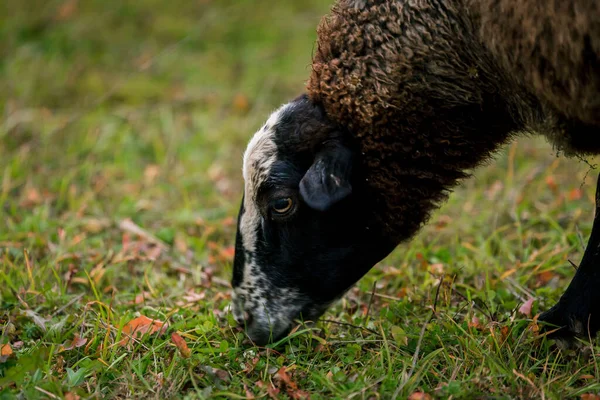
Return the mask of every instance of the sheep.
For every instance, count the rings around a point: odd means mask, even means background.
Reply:
[[[339,0],[317,28],[317,44],[305,93],[276,110],[250,140],[243,158],[244,192],[240,208],[232,279],[234,316],[254,342],[260,345],[284,336],[296,318],[315,321],[368,271],[398,246],[414,236],[459,182],[468,177],[470,170],[491,159],[495,151],[522,133],[545,135],[557,149],[567,155],[600,154],[600,3],[583,0],[544,1],[532,0]],[[578,335],[595,334],[600,327],[597,298],[592,288],[600,286],[600,272],[592,267],[597,255],[588,253],[560,303],[539,318],[562,327],[555,335],[569,340]]]

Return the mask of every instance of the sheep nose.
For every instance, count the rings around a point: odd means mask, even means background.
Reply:
[[[242,315],[240,317],[239,315],[234,317],[237,323],[240,327],[249,326],[252,322],[252,316],[248,311],[244,311]]]

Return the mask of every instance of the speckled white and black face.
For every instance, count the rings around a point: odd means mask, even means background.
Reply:
[[[303,96],[275,111],[249,142],[243,160],[244,194],[239,215],[233,278],[233,311],[235,319],[245,327],[249,337],[258,345],[277,339],[286,333],[297,318],[314,321],[337,299],[377,262],[382,251],[372,250],[375,245],[382,247],[381,242],[370,234],[365,213],[359,211],[364,205],[364,199],[352,193],[351,178],[353,153],[343,142],[338,130],[324,119],[322,111]]]
[[[263,343],[270,337],[277,337],[287,330],[304,305],[305,300],[294,288],[272,285],[266,273],[259,263],[261,256],[257,253],[264,217],[257,200],[258,191],[265,186],[271,173],[271,169],[277,159],[278,152],[275,140],[276,128],[283,113],[292,105],[286,104],[273,113],[265,124],[253,137],[247,147],[243,161],[243,175],[245,183],[244,194],[238,222],[238,247],[238,258],[243,251],[243,269],[241,281],[235,283],[233,299],[233,311],[236,321],[246,324],[249,336],[256,342]]]

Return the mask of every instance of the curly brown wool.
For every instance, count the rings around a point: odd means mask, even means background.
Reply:
[[[399,241],[412,236],[446,198],[450,190],[474,168],[489,159],[494,151],[520,132],[543,133],[561,150],[567,152],[600,153],[600,3],[583,0],[568,1],[510,0],[339,0],[319,25],[317,44],[307,88],[311,100],[324,108],[328,117],[347,131],[358,142],[366,182],[378,209],[375,216],[393,238]]]

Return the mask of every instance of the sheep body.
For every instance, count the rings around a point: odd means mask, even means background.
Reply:
[[[459,181],[520,132],[545,134],[559,150],[569,154],[600,153],[600,131],[599,4],[580,0],[474,0],[339,0],[318,28],[318,40],[306,93],[274,112],[250,142],[244,158],[245,197],[240,208],[232,284],[234,291],[234,314],[252,340],[260,344],[284,335],[298,316],[314,321],[339,297],[398,244],[414,235]],[[600,329],[600,302],[597,246],[600,242],[599,216],[584,257],[571,284],[557,305],[539,318],[568,328],[561,335],[582,335],[586,326],[592,335]],[[597,212],[600,216],[599,192]]]
[[[412,236],[446,198],[449,191],[474,168],[489,158],[496,149],[520,132],[544,133],[561,150],[567,153],[600,153],[600,70],[597,57],[600,53],[600,11],[597,3],[584,1],[552,2],[505,0],[473,0],[458,2],[429,0],[387,1],[376,0],[357,2],[340,0],[319,25],[317,46],[307,87],[310,98],[325,109],[328,118],[345,128],[357,141],[369,184],[379,209],[378,214],[387,216],[382,222],[390,235],[400,241]]]

